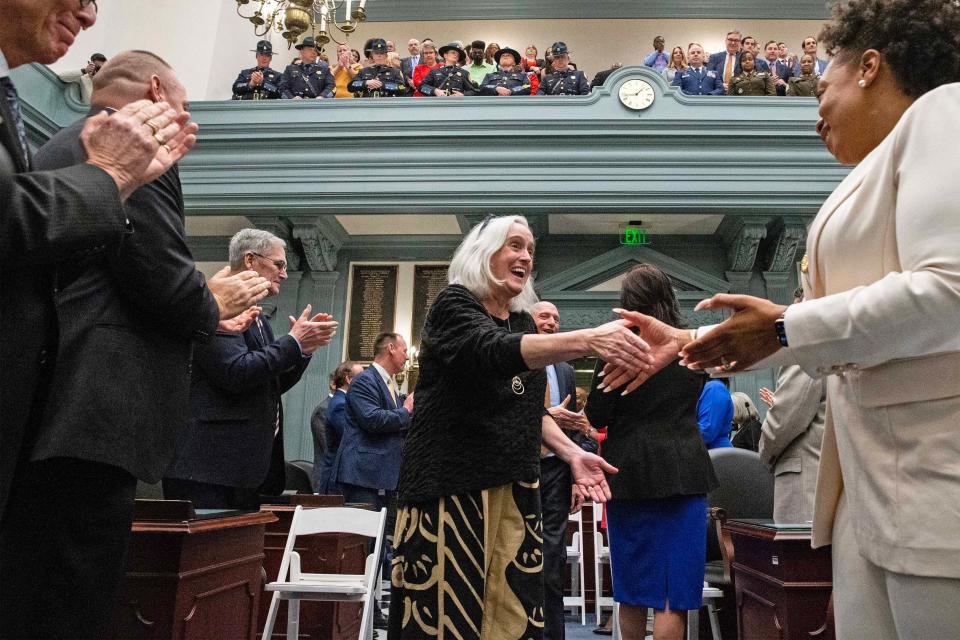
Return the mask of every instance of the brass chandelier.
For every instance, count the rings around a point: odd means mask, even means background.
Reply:
[[[367,0],[236,0],[238,15],[254,24],[255,36],[262,37],[271,31],[279,34],[288,41],[288,47],[297,42],[301,35],[308,32],[313,35],[320,49],[332,40],[339,44],[343,43],[333,35],[334,31],[343,34],[345,40],[366,18],[365,4]],[[244,15],[242,10],[246,4],[255,11],[250,15]],[[342,21],[337,19],[338,14],[342,15]]]

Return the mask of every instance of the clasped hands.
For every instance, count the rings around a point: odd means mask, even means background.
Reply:
[[[678,358],[680,364],[694,370],[716,370],[725,374],[743,371],[777,351],[781,347],[773,323],[784,314],[786,307],[764,299],[743,295],[719,294],[699,303],[694,310],[715,309],[728,309],[734,312],[729,318],[698,339],[691,330],[672,327],[656,319],[638,312],[614,309],[626,326],[637,328],[647,349],[642,366],[631,367],[622,359],[615,361],[608,361],[601,374],[603,381],[598,387],[607,392],[627,385],[622,394],[630,393],[657,372]]]

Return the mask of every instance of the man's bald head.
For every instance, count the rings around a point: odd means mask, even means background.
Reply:
[[[119,108],[135,100],[149,99],[155,102],[166,101],[177,111],[186,111],[188,107],[186,91],[170,65],[157,55],[147,51],[132,50],[123,52],[115,56],[104,65],[93,79],[93,94],[90,101],[94,108]]]
[[[559,311],[553,303],[546,301],[540,301],[531,307],[529,311],[535,322],[539,333],[548,334],[553,334],[558,332],[560,327]]]

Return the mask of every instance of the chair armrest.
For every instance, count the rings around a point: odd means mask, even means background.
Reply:
[[[713,507],[708,509],[708,514],[715,526],[724,566],[724,578],[733,585],[733,573],[732,568],[734,561],[734,548],[731,535],[723,526],[727,519],[727,512],[721,507]]]

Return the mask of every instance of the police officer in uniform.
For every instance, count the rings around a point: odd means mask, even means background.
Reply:
[[[518,64],[521,55],[515,50],[507,47],[499,50],[494,57],[501,70],[487,74],[480,85],[480,95],[498,95],[502,96],[517,95],[531,95],[531,80]]]
[[[387,55],[388,51],[386,41],[381,38],[371,39],[366,43],[365,50],[369,50],[370,66],[362,69],[347,87],[357,97],[393,97],[409,95],[410,89],[400,69],[387,65]]]
[[[300,51],[301,65],[291,64],[285,69],[280,82],[280,89],[281,97],[285,99],[309,99],[332,98],[336,90],[335,81],[326,63],[318,60],[318,50],[313,37],[306,37],[302,43],[296,45],[296,49]]]
[[[421,83],[420,92],[425,96],[449,96],[476,95],[477,87],[470,79],[469,74],[461,68],[466,60],[466,53],[455,44],[451,43],[439,49],[440,55],[444,58],[445,66],[431,70]]]
[[[588,95],[591,90],[584,73],[569,66],[569,51],[565,42],[556,42],[551,47],[554,59],[552,65],[553,72],[545,76],[535,95]]]
[[[279,85],[281,77],[281,73],[269,67],[273,54],[271,41],[261,40],[257,43],[255,51],[258,66],[240,72],[233,86],[233,100],[242,100],[278,99],[280,95]]]

